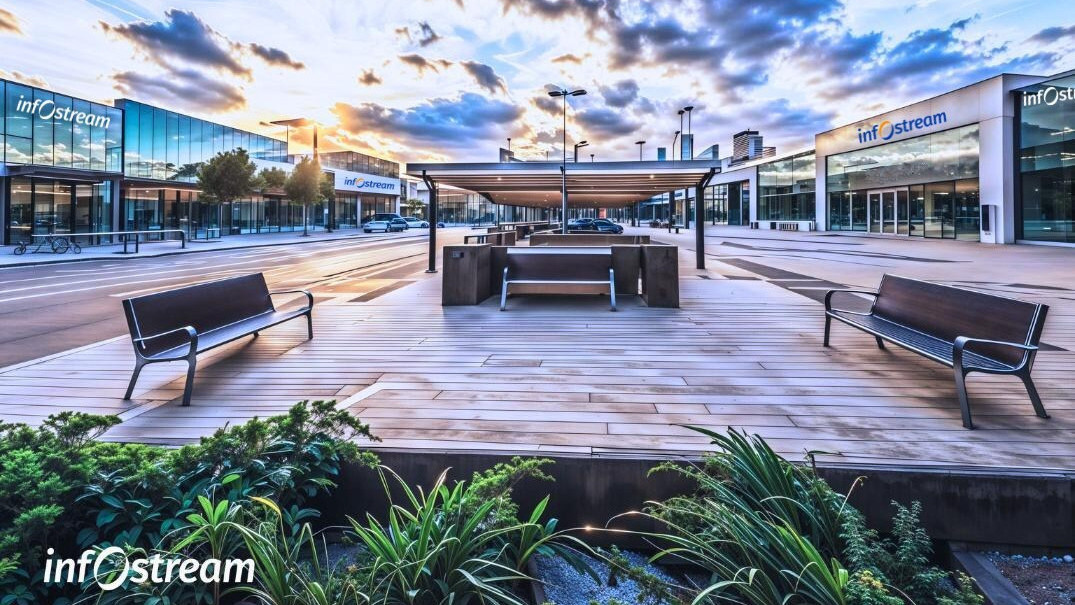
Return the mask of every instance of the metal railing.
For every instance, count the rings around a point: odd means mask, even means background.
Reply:
[[[157,234],[162,235],[172,233],[178,233],[181,244],[181,248],[186,248],[187,236],[185,231],[181,229],[156,229],[154,230],[141,230],[119,231],[65,234],[67,237],[74,238],[78,237],[97,238],[99,243],[101,236],[116,236],[120,238],[123,246],[122,254],[130,254],[128,246],[131,242],[131,236],[133,235],[134,253],[138,253],[140,250],[141,235]],[[115,241],[110,244],[102,244],[98,243],[97,245],[118,245]],[[164,241],[163,238],[159,241]]]

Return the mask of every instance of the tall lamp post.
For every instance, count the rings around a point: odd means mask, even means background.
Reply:
[[[591,159],[591,163],[595,162],[594,161],[595,154],[591,153],[590,155]]]
[[[642,140],[634,142],[636,143],[634,144],[639,145],[639,160],[642,161],[643,159],[643,148],[646,142],[647,141]]]
[[[574,146],[574,163],[578,163],[578,152],[579,148],[588,146],[589,144],[586,140],[578,142]]]
[[[680,111],[682,123],[682,113],[687,113],[687,134],[684,143],[687,148],[689,160],[693,160],[693,138],[691,132],[691,116],[694,106],[688,105]],[[689,190],[684,190],[684,226],[689,229],[690,225],[690,217]],[[681,151],[681,161],[683,158],[682,149]],[[701,201],[695,200],[696,205]]]
[[[566,180],[566,121],[567,99],[570,96],[581,96],[587,94],[584,89],[567,90],[567,89],[553,90],[548,93],[550,97],[563,97],[563,154],[561,167],[562,179],[562,233],[566,235],[568,232],[567,217],[568,213],[568,202]]]

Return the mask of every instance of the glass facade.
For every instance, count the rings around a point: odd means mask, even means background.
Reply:
[[[747,225],[750,219],[749,204],[749,181],[714,185],[705,189],[704,199],[706,220],[712,224]]]
[[[285,141],[217,124],[126,99],[119,99],[116,105],[123,109],[123,129],[126,142],[123,161],[124,174],[129,178],[196,183],[198,165],[219,153],[240,148],[247,150],[251,158],[283,162],[287,161],[287,145]]]
[[[812,151],[758,166],[758,220],[813,221],[816,217],[816,203],[815,199],[816,169],[815,155]]]
[[[336,152],[322,152],[318,154],[318,158],[323,168],[344,170],[369,174],[377,176],[398,177],[400,173],[400,167],[398,163],[351,151],[338,151]]]
[[[826,188],[830,229],[941,238],[975,240],[980,239],[979,160],[979,126],[974,124],[958,128],[874,147],[829,156],[826,161]]]
[[[14,82],[0,80],[0,105],[4,119],[0,121],[0,138],[3,142],[3,162],[7,164],[26,164],[119,173],[121,169],[122,129],[122,112],[116,108],[59,94]]]
[[[1021,231],[1020,239],[1069,243],[1075,243],[1075,75],[1038,84],[1016,91],[1019,131],[1020,205],[1017,218]]]

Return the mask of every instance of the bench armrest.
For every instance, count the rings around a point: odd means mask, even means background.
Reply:
[[[876,291],[860,290],[856,289],[838,289],[834,290],[829,290],[826,294],[824,302],[826,311],[832,311],[831,300],[832,296],[837,293],[844,293],[865,294],[875,298],[879,295]]]
[[[136,345],[141,344],[147,341],[182,332],[186,333],[189,339],[189,354],[196,352],[198,344],[198,334],[195,328],[191,326],[185,326],[180,328],[175,329],[149,336],[134,338],[131,339]]]
[[[957,367],[963,367],[962,361],[964,350],[967,344],[973,343],[999,345],[1022,349],[1025,351],[1035,351],[1039,350],[1039,346],[1028,345],[1013,342],[974,338],[963,336],[959,336],[954,340],[953,347],[953,364]]]
[[[314,298],[311,292],[307,290],[301,289],[296,290],[274,291],[268,293],[271,296],[279,294],[298,293],[304,294],[307,298],[307,305],[304,309],[311,309],[314,305]]]

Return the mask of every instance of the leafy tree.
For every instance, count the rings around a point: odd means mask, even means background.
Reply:
[[[403,203],[409,215],[414,216],[421,216],[425,209],[425,204],[421,199],[415,198],[409,198]]]
[[[322,199],[322,193],[321,184],[323,180],[322,172],[319,162],[315,159],[306,156],[296,166],[284,186],[285,191],[292,202],[300,204],[303,208],[303,218],[304,236],[308,235],[308,229],[307,210],[308,206]]]
[[[258,174],[262,191],[269,190],[279,190],[284,188],[288,177],[287,172],[278,168],[268,168],[260,171]]]
[[[202,191],[202,197],[222,203],[226,203],[251,195],[259,184],[256,175],[256,167],[250,159],[246,150],[240,148],[232,151],[221,152],[200,166],[197,173],[199,186]]]
[[[319,193],[322,201],[327,204],[333,204],[335,200],[335,180],[333,175],[325,173],[320,185]],[[330,210],[326,224],[326,230],[331,232],[332,228],[331,222],[332,213]]]

